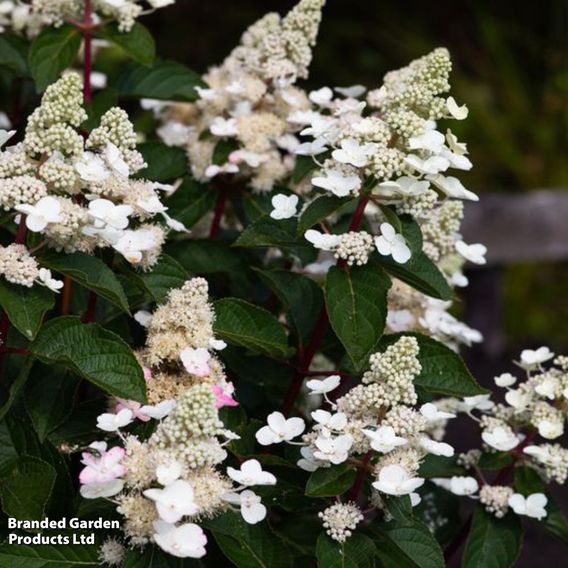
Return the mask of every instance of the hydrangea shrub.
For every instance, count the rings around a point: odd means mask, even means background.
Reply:
[[[234,51],[202,77],[180,63],[156,59],[153,37],[139,20],[174,0],[35,0],[0,3],[0,78],[15,85],[0,129],[0,373],[0,498],[6,539],[0,546],[0,566],[226,566],[376,566],[441,567],[460,555],[464,568],[514,566],[522,548],[524,523],[531,522],[568,543],[568,522],[548,492],[549,484],[564,484],[568,475],[568,451],[559,443],[568,410],[568,360],[545,347],[520,353],[517,374],[495,372],[495,394],[479,386],[458,352],[483,338],[456,317],[452,309],[458,288],[467,286],[464,265],[485,263],[485,246],[465,243],[459,233],[464,201],[479,198],[460,181],[459,174],[472,168],[466,145],[451,130],[453,122],[467,119],[468,110],[451,96],[451,57],[442,47],[385,76],[379,85],[304,89],[326,0],[302,0],[284,16],[271,12],[247,29]],[[57,542],[58,520],[74,518],[86,529],[92,519],[104,520],[93,543]],[[110,48],[131,61],[108,79],[98,69],[97,58]],[[473,430],[476,445],[457,450],[448,442],[455,424]],[[137,131],[127,109],[153,126]]]

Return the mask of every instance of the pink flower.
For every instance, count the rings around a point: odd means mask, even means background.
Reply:
[[[140,411],[142,404],[135,401],[133,401],[117,398],[117,402],[114,413],[118,413],[121,409],[122,410],[126,408],[132,411],[134,417],[143,422],[147,422],[151,419]]]
[[[238,402],[232,398],[232,392],[229,392],[229,388],[224,388],[220,385],[213,385],[211,388],[216,398],[215,407],[219,409],[225,406],[233,407],[238,406]]]
[[[107,451],[101,447],[94,447],[100,452],[98,456],[88,452],[82,454],[82,463],[86,466],[80,473],[79,478],[80,484],[105,483],[117,479],[125,474],[126,468],[120,463],[125,454],[125,450],[119,447],[115,447]]]
[[[152,372],[150,368],[144,366],[143,368],[142,366],[144,378],[146,382],[147,382],[152,379]]]

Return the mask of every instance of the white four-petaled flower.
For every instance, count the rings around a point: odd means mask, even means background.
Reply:
[[[450,481],[450,491],[456,495],[471,495],[477,492],[479,488],[478,482],[474,477],[468,476],[453,476]]]
[[[343,434],[334,438],[327,436],[318,436],[314,443],[317,449],[313,453],[315,458],[337,464],[343,463],[348,457],[349,453],[354,441],[352,436],[348,434]]]
[[[451,419],[457,416],[454,414],[438,410],[434,404],[430,403],[424,403],[420,408],[420,413],[429,421],[446,420]]]
[[[286,419],[282,413],[278,412],[273,412],[267,418],[267,425],[259,429],[256,433],[256,439],[262,445],[269,445],[279,443],[285,441],[289,441],[303,433],[305,426],[303,419],[296,417]]]
[[[358,140],[352,138],[341,140],[340,149],[333,150],[332,155],[335,160],[339,162],[349,164],[360,168],[367,165],[369,156],[376,150],[376,144],[370,143],[361,144]]]
[[[299,199],[297,195],[292,195],[288,196],[284,194],[278,194],[273,197],[271,201],[273,208],[272,212],[270,213],[270,217],[276,220],[288,219],[296,215]]]
[[[393,464],[383,467],[379,472],[378,480],[372,483],[374,488],[384,493],[391,495],[406,495],[412,493],[418,488],[422,486],[424,482],[424,478],[412,478],[405,468],[397,464]]]
[[[541,493],[534,493],[526,497],[518,493],[515,493],[509,497],[508,503],[509,505],[517,515],[522,515],[541,520],[547,516],[547,512],[545,508],[547,504],[548,500],[545,494]]]
[[[315,248],[326,251],[330,251],[337,247],[339,243],[339,236],[331,234],[323,233],[313,229],[305,231],[304,235],[305,239],[309,241]]]
[[[261,502],[261,498],[251,490],[246,489],[239,493],[228,493],[223,495],[222,498],[226,502],[240,506],[240,511],[243,518],[248,524],[255,524],[263,520],[266,516],[267,511],[265,506]]]
[[[394,429],[390,426],[381,426],[375,430],[367,429],[363,429],[362,431],[366,436],[370,438],[370,445],[373,450],[383,453],[389,453],[397,447],[405,445],[408,443],[407,439],[397,436]]]
[[[520,442],[519,438],[512,432],[508,429],[498,426],[490,431],[483,431],[481,436],[484,442],[493,448],[502,451],[508,451],[516,447]]]
[[[520,366],[528,370],[531,370],[538,367],[541,364],[553,358],[554,354],[548,347],[542,346],[535,350],[526,349],[521,352],[520,361]]]
[[[24,204],[18,205],[15,208],[17,211],[26,215],[26,225],[29,230],[33,232],[40,232],[44,230],[48,224],[61,221],[61,206],[58,200],[54,197],[50,196],[42,197],[35,205]]]
[[[227,469],[227,475],[232,479],[241,485],[245,486],[262,485],[272,485],[276,484],[276,477],[272,474],[263,470],[260,463],[254,459],[243,462],[238,470],[229,466]]]
[[[362,184],[361,179],[355,175],[345,175],[337,170],[326,170],[322,175],[314,177],[311,181],[314,186],[319,187],[330,192],[338,197],[344,197],[355,191],[359,190]]]
[[[162,521],[156,521],[153,525],[156,532],[153,536],[154,540],[159,547],[167,553],[179,558],[202,558],[206,553],[205,545],[207,544],[207,539],[202,529],[197,524],[191,523],[187,523],[177,526],[173,524]]]
[[[109,432],[116,431],[130,424],[133,420],[133,413],[130,409],[124,408],[115,414],[109,413],[104,413],[97,417],[97,427],[102,430]]]
[[[193,515],[198,512],[198,507],[194,501],[194,494],[192,486],[186,481],[177,479],[162,489],[148,489],[143,492],[144,496],[156,503],[157,512],[162,520],[168,523],[175,523],[185,516]]]
[[[326,394],[336,389],[339,385],[341,379],[339,375],[332,375],[322,380],[314,379],[307,381],[306,386],[311,392],[310,394]]]
[[[193,375],[200,377],[208,376],[210,372],[210,368],[208,363],[210,359],[210,354],[208,350],[204,348],[195,348],[187,347],[180,352],[180,358],[187,372]]]
[[[380,225],[381,235],[376,237],[375,238],[375,245],[379,253],[384,256],[391,256],[395,262],[402,264],[406,263],[411,257],[411,251],[407,244],[403,235],[397,233],[393,226],[388,223],[383,223]]]
[[[56,279],[52,277],[51,270],[44,268],[40,268],[38,276],[38,282],[42,285],[57,293],[62,289],[64,285],[63,281]]]
[[[486,260],[485,256],[487,252],[487,249],[485,245],[477,243],[478,244],[467,244],[463,241],[460,240],[455,243],[455,247],[457,252],[463,257],[467,260],[475,264],[482,265],[486,264]]]

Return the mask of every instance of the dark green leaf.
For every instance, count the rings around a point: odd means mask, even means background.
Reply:
[[[305,495],[312,497],[328,497],[340,495],[346,491],[352,486],[356,476],[356,472],[354,468],[348,464],[344,463],[339,465],[318,469],[311,474],[306,485]]]
[[[478,505],[474,512],[471,528],[462,559],[462,568],[509,568],[515,566],[521,551],[523,540],[523,530],[519,517],[513,513],[509,513],[503,519],[498,519],[493,515],[485,511],[482,505]]]
[[[428,478],[462,476],[467,474],[465,469],[457,464],[457,456],[451,457],[437,456],[430,454],[425,457],[420,466],[419,475],[422,477]]]
[[[8,69],[18,76],[26,76],[28,72],[27,56],[28,50],[27,44],[24,39],[12,34],[0,34],[0,68]]]
[[[140,273],[135,273],[138,279],[156,302],[161,303],[165,301],[171,289],[182,287],[185,282],[190,278],[185,268],[169,255],[162,254],[157,264],[155,264],[150,272]]]
[[[257,272],[280,299],[287,311],[291,322],[298,332],[302,344],[307,344],[323,307],[323,296],[321,288],[312,280],[300,274],[282,270],[258,270]]]
[[[293,559],[289,548],[273,533],[265,522],[252,525],[247,524],[236,513],[225,513],[205,522],[205,526],[211,531],[218,545],[230,561],[240,568],[291,568],[293,564]]]
[[[33,41],[29,53],[29,64],[38,92],[42,92],[51,84],[57,80],[62,72],[72,64],[78,53],[81,42],[81,35],[76,27],[67,24],[59,27],[46,27]]]
[[[137,172],[136,177],[159,182],[167,182],[186,175],[188,171],[188,165],[185,151],[181,148],[168,146],[164,144],[155,142],[151,142],[141,144],[136,148],[140,151],[149,167]]]
[[[229,343],[245,347],[249,349],[278,359],[289,357],[293,351],[288,345],[285,329],[271,313],[264,309],[239,299],[231,298],[217,300],[214,305],[216,316],[214,327],[215,334]]]
[[[68,254],[51,251],[41,257],[41,264],[70,278],[86,288],[95,292],[127,313],[130,313],[127,299],[122,286],[113,271],[101,260],[94,256],[79,252]]]
[[[494,453],[483,453],[480,457],[478,464],[481,469],[492,469],[499,470],[510,465],[513,461],[512,455],[508,452],[496,452]]]
[[[15,401],[28,378],[34,362],[34,358],[29,356],[25,358],[16,378],[9,387],[7,400],[2,405],[0,408],[0,420],[2,420]]]
[[[127,552],[124,563],[120,568],[181,568],[195,566],[195,561],[188,559],[177,558],[162,551],[156,546],[147,546],[141,551],[138,549],[132,549]]]
[[[308,205],[306,209],[302,213],[298,222],[297,234],[303,238],[304,232],[340,209],[345,205],[353,201],[353,197],[338,197],[331,195],[323,195],[318,197]]]
[[[420,350],[418,357],[422,367],[420,375],[414,380],[415,384],[430,393],[460,397],[473,396],[487,393],[486,389],[479,386],[468,370],[460,356],[442,343],[421,334],[404,332],[396,334],[390,334],[383,337],[378,348],[382,350],[394,343],[402,336],[412,336],[417,339]]]
[[[297,237],[297,220],[293,219],[275,220],[268,216],[260,218],[249,225],[242,233],[234,244],[237,247],[258,247],[262,248],[271,247],[277,247],[294,255],[300,257],[303,261],[315,259],[317,255],[316,249],[302,237]]]
[[[2,481],[0,489],[2,508],[7,515],[22,520],[38,520],[43,518],[46,505],[51,495],[57,473],[52,466],[42,460],[28,456],[21,456],[15,463],[10,472]]]
[[[455,293],[448,284],[444,276],[437,267],[426,255],[422,250],[422,236],[418,224],[408,216],[402,216],[400,220],[402,227],[402,232],[412,252],[412,258],[405,264],[399,264],[390,257],[378,255],[379,261],[387,271],[412,287],[432,297],[447,300],[451,299]]]
[[[394,520],[400,523],[413,523],[413,511],[411,501],[408,495],[403,496],[397,497],[392,496],[385,498],[385,505],[387,510]]]
[[[198,97],[195,87],[202,87],[206,86],[199,75],[187,67],[179,63],[171,61],[157,61],[150,69],[141,65],[134,65],[128,66],[124,73],[119,76],[116,83],[116,87],[121,95],[138,98],[147,98],[191,102],[195,101]]]
[[[381,268],[374,263],[369,263],[363,266],[349,268],[345,270],[333,266],[328,273],[325,288],[325,300],[330,321],[334,331],[346,350],[356,369],[360,369],[367,361],[369,356],[375,348],[384,331],[387,312],[387,293],[391,284],[390,279]]]
[[[148,29],[137,21],[132,28],[127,32],[121,32],[116,23],[110,23],[96,30],[96,35],[111,42],[121,47],[130,56],[137,62],[150,67],[154,61],[156,48],[154,40]]]
[[[9,283],[0,277],[0,304],[6,313],[11,322],[18,330],[22,334],[29,339],[35,338],[42,324],[44,316],[54,305],[54,294],[46,288],[36,285],[31,288]]]
[[[335,541],[328,537],[325,533],[321,533],[317,540],[316,554],[318,563],[318,568],[374,568],[375,564],[376,547],[372,540],[368,537],[356,531],[342,544]]]
[[[85,107],[89,118],[82,125],[82,129],[89,132],[99,126],[101,117],[109,110],[113,107],[118,105],[118,96],[116,91],[110,88],[108,88],[94,94],[91,102],[86,104]]]
[[[308,174],[314,170],[319,167],[315,161],[312,156],[298,156],[296,160],[295,167],[292,176],[292,180],[294,184],[297,184],[303,180]],[[325,159],[326,153],[319,156],[318,160]]]
[[[13,442],[10,429],[6,420],[2,420],[0,423],[0,479],[3,479],[12,468],[18,458],[18,452]]]
[[[30,347],[32,353],[46,363],[57,363],[72,370],[109,393],[121,398],[140,401],[145,401],[145,384],[141,368],[130,347],[117,335],[96,324],[84,324],[77,318],[68,316],[50,320],[42,329]]]
[[[164,202],[168,208],[168,212],[172,217],[181,222],[189,229],[193,226],[209,212],[213,209],[217,200],[218,192],[215,188],[209,185],[201,184],[187,175],[177,190]]]
[[[228,160],[230,154],[237,149],[238,149],[239,145],[237,141],[230,139],[220,140],[215,146],[212,159],[213,164],[217,165],[221,165],[225,164]]]
[[[0,566],[15,568],[81,568],[87,566],[100,566],[100,561],[98,557],[98,547],[82,545],[32,545],[2,544],[0,548]]]
[[[544,482],[537,472],[531,468],[525,466],[516,468],[515,473],[515,479],[514,483],[516,491],[526,496],[535,493],[546,493],[548,500],[546,507],[547,516],[540,521],[535,521],[539,527],[541,525],[564,543],[568,545],[568,521],[564,513],[553,499],[550,494],[546,492],[546,487]]]
[[[382,525],[380,529],[371,530],[376,537],[375,542],[379,559],[383,568],[443,568],[445,565],[441,549],[433,536],[425,525],[416,520],[412,524],[406,523],[401,524],[393,521]]]
[[[25,407],[40,441],[43,442],[49,433],[56,429],[70,415],[73,410],[78,383],[75,379],[67,374],[65,370],[56,368],[51,369],[38,365],[27,382],[25,390]]]

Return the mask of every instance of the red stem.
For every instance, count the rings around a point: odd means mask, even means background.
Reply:
[[[214,212],[214,216],[211,227],[209,237],[212,239],[216,238],[219,232],[220,228],[220,224],[225,211],[227,199],[227,194],[224,190],[220,190]]]
[[[88,304],[86,312],[84,318],[84,323],[91,323],[95,321],[96,312],[97,296],[96,292],[91,291],[89,294]]]
[[[319,318],[307,347],[301,355],[298,370],[295,374],[286,394],[283,407],[283,414],[287,417],[293,407],[297,397],[300,391],[305,377],[308,372],[312,360],[320,346],[329,320],[326,309],[324,304],[320,313]],[[362,194],[360,198],[348,229],[350,231],[356,231],[362,220],[366,206],[370,200],[370,195]],[[345,268],[346,262],[341,259],[337,263],[338,268]]]

